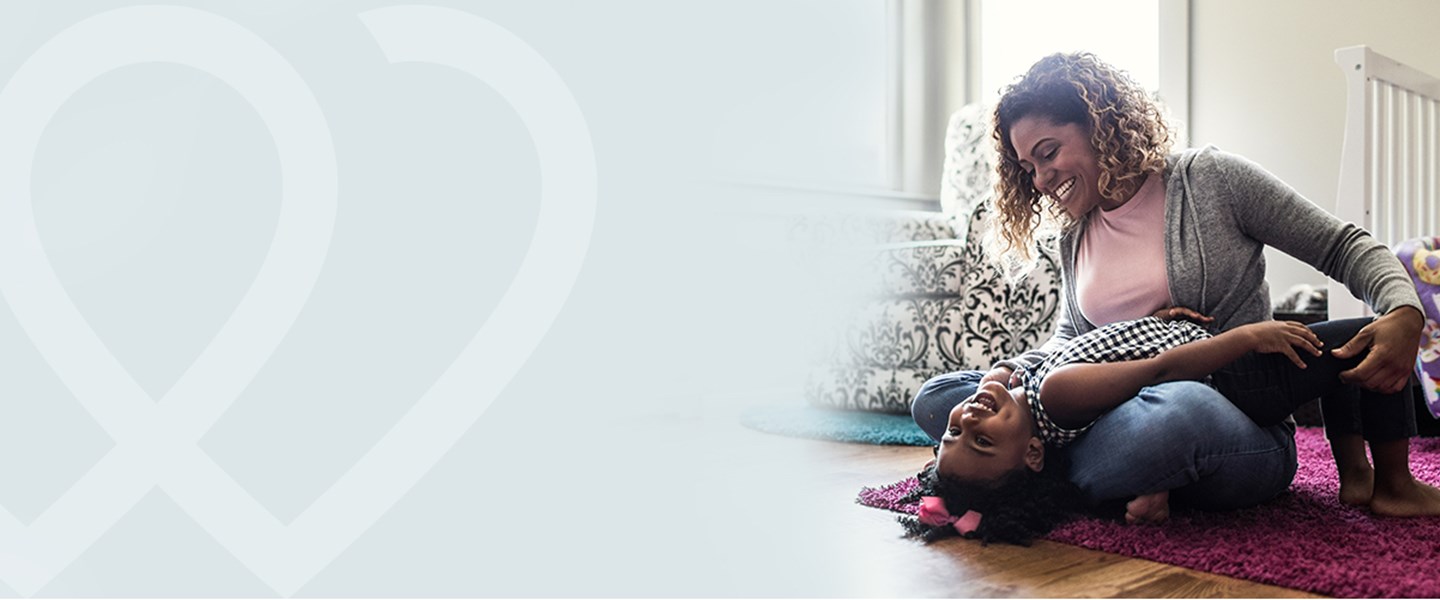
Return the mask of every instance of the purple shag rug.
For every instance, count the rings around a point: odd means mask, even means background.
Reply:
[[[1172,508],[1171,519],[1162,525],[1136,526],[1093,518],[1080,519],[1058,528],[1044,539],[1238,578],[1336,597],[1440,597],[1440,517],[1402,519],[1375,517],[1364,508],[1344,505],[1338,501],[1338,482],[1333,459],[1320,428],[1300,428],[1296,435],[1299,469],[1289,490],[1263,506],[1217,513]],[[897,500],[919,485],[913,476],[897,483],[877,488],[863,488],[857,501],[867,506],[914,514],[919,503],[903,504]],[[1411,466],[1417,480],[1440,486],[1440,438],[1417,438],[1411,441]]]

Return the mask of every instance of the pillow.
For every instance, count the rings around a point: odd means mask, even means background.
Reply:
[[[1396,247],[1396,254],[1411,276],[1420,298],[1425,318],[1417,361],[1417,372],[1423,392],[1425,402],[1432,416],[1440,419],[1440,238],[1421,238],[1404,241]]]

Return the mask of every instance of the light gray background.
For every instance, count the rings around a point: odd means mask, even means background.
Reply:
[[[805,361],[834,307],[826,297],[844,286],[798,277],[789,237],[793,216],[822,209],[766,206],[736,187],[712,185],[745,168],[785,172],[784,160],[813,179],[852,169],[806,149],[834,142],[794,105],[766,108],[765,95],[820,74],[878,67],[828,62],[826,47],[874,38],[874,27],[830,15],[874,11],[879,2],[631,1],[435,2],[489,19],[530,44],[567,83],[590,125],[598,171],[598,204],[591,249],[568,302],[531,358],[476,424],[398,504],[302,589],[301,596],[442,595],[834,595],[850,589],[842,550],[815,553],[824,525],[782,510],[785,485],[803,485],[804,473],[783,481],[752,479],[726,448],[735,413],[747,403],[798,391]],[[339,169],[339,207],[331,249],[314,292],[285,340],[242,394],[199,446],[283,523],[297,517],[421,397],[485,320],[516,271],[537,219],[540,172],[530,135],[502,94],[463,73],[432,65],[389,65],[356,14],[400,2],[188,2],[245,26],[282,54],[308,83],[328,121]],[[32,200],[41,241],[67,291],[104,343],[151,396],[160,398],[211,340],[257,273],[278,220],[280,179],[276,150],[262,120],[236,92],[211,75],[171,63],[125,67],[97,79],[63,104],[36,150]],[[23,522],[31,522],[114,445],[35,350],[7,306],[0,314],[0,502]],[[277,593],[214,540],[162,491],[155,489],[39,593],[46,596],[269,596]],[[0,6],[0,83],[56,32],[125,2],[7,2]],[[876,89],[846,89],[842,81],[821,92],[842,102],[873,102]]]

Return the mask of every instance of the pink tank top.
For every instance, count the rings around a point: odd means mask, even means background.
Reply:
[[[1083,316],[1096,326],[1145,317],[1171,304],[1165,258],[1164,234],[1165,226],[1165,199],[1162,177],[1151,175],[1128,202],[1113,211],[1096,210],[1091,216],[1085,230],[1076,260],[1077,300]]]

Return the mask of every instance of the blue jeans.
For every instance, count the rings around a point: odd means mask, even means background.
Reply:
[[[1199,382],[1181,381],[1146,387],[1135,397],[1102,416],[1084,435],[1064,449],[1071,459],[1070,479],[1095,502],[1126,499],[1170,489],[1172,502],[1210,510],[1227,510],[1260,504],[1287,489],[1298,467],[1292,421],[1266,427],[1258,426],[1217,391]],[[912,407],[912,415],[919,426],[936,441],[943,435],[950,409],[972,394],[984,372],[968,371],[940,375],[924,383]]]

